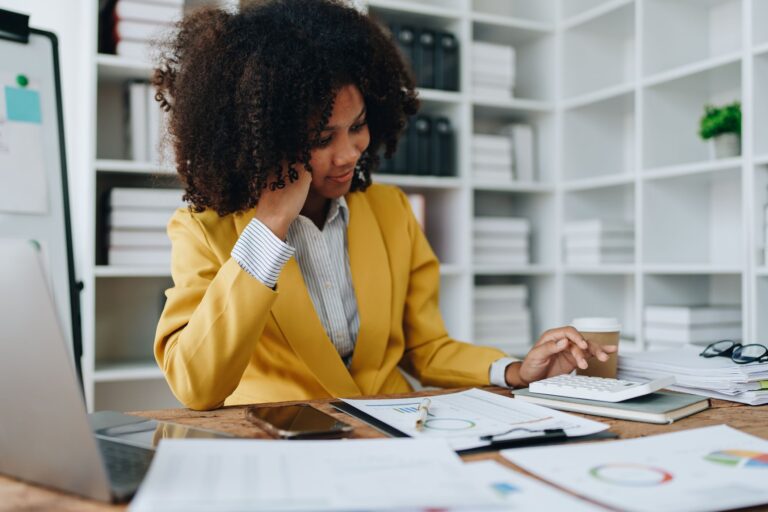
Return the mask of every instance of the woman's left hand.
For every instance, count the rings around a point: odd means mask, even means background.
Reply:
[[[594,357],[603,362],[608,360],[608,355],[617,351],[617,345],[609,345],[603,346],[587,341],[574,327],[562,327],[546,331],[540,338],[526,356],[522,362],[509,365],[506,370],[505,377],[508,384],[515,387],[526,387],[532,382],[546,378],[568,373],[577,368],[586,369],[590,358]]]

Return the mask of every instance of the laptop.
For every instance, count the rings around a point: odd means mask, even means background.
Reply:
[[[3,418],[0,422],[0,474],[66,491],[100,501],[126,501],[134,494],[151,461],[154,451],[134,443],[111,440],[108,435],[95,435],[87,413],[76,374],[57,315],[36,244],[26,240],[0,240],[0,375],[0,409]],[[95,421],[102,431],[121,423],[146,421],[117,413],[97,415]]]

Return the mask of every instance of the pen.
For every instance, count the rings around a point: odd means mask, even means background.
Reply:
[[[424,398],[421,402],[418,408],[419,416],[416,422],[415,426],[416,430],[421,431],[427,418],[431,401],[429,398]]]

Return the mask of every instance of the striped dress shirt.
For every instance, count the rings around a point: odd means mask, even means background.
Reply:
[[[252,219],[234,246],[231,255],[246,272],[269,287],[274,287],[284,265],[291,257],[295,256],[317,314],[329,338],[346,364],[350,364],[359,328],[359,315],[351,275],[347,245],[347,228],[349,221],[349,209],[343,196],[331,203],[323,229],[319,229],[309,218],[299,215],[289,227],[286,243],[279,239],[272,231],[256,218]],[[507,365],[517,360],[510,358],[501,358],[492,364],[490,370],[490,381],[492,385],[507,386],[504,376]]]

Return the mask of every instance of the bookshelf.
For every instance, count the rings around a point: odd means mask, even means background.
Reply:
[[[473,340],[473,288],[485,284],[527,284],[535,334],[579,316],[617,316],[624,327],[622,350],[644,350],[642,315],[645,305],[711,302],[742,305],[745,338],[758,341],[768,336],[768,321],[757,313],[768,306],[768,270],[761,250],[766,244],[763,207],[768,198],[768,6],[759,0],[370,0],[358,2],[383,21],[406,23],[450,31],[458,38],[461,61],[459,91],[420,90],[425,112],[449,118],[455,130],[457,173],[455,177],[380,175],[374,179],[426,196],[426,233],[441,261],[441,309],[452,337]],[[112,267],[97,258],[99,192],[111,186],[171,185],[174,170],[159,164],[123,160],[120,86],[126,80],[148,78],[152,68],[145,63],[97,53],[93,44],[93,117],[89,144],[93,147],[88,200],[93,212],[87,252],[94,257],[86,269],[83,303],[84,369],[89,409],[140,409],[176,406],[152,357],[151,347],[162,291],[171,284],[168,269],[148,267]],[[530,123],[536,131],[537,181],[500,183],[475,180],[472,175],[472,133],[487,133],[512,122]],[[635,258],[626,264],[565,265],[562,238],[565,221],[593,219],[620,219],[635,226]],[[472,219],[478,215],[526,216],[532,224],[530,265],[480,265],[472,260]],[[471,40],[514,45],[517,52],[517,98],[497,99],[473,93],[470,61]],[[742,100],[744,115],[741,157],[715,159],[696,133],[705,102],[728,102]]]

